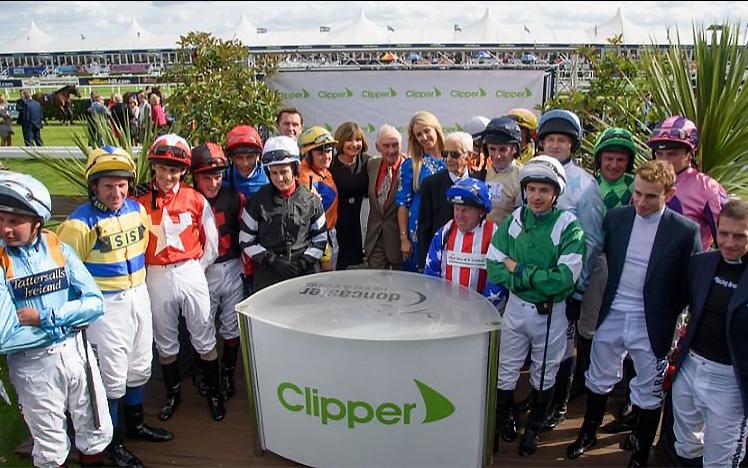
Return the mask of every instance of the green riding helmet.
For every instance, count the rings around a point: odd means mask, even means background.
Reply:
[[[605,130],[601,133],[596,142],[594,148],[594,156],[595,168],[599,170],[601,163],[601,153],[604,151],[615,151],[625,153],[629,155],[629,160],[626,172],[633,173],[634,159],[636,152],[636,147],[631,132],[625,129],[612,127]]]

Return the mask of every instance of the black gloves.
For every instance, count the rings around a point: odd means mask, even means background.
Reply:
[[[579,320],[581,313],[581,300],[577,299],[572,296],[569,296],[566,301],[566,316],[569,321],[575,322]]]
[[[134,186],[133,191],[133,195],[136,197],[143,196],[141,195],[149,194],[152,190],[151,184],[148,182],[143,182]]]
[[[301,275],[308,270],[309,266],[313,264],[313,261],[303,255],[293,260],[289,260],[282,256],[278,255],[271,251],[266,251],[260,263],[267,265],[277,272],[280,276],[286,279],[297,277]]]

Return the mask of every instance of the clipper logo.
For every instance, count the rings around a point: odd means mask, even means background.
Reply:
[[[383,90],[362,90],[361,95],[363,98],[375,100],[397,97],[397,92],[391,87],[387,88],[389,89]]]
[[[503,98],[507,99],[518,98],[530,98],[533,94],[529,88],[525,87],[523,91],[497,90],[495,94],[497,98]]]
[[[346,88],[343,90],[322,90],[318,92],[318,97],[325,99],[344,99],[353,97],[353,93],[350,89]]]
[[[280,405],[290,412],[317,418],[322,425],[344,421],[349,429],[353,429],[357,426],[368,424],[374,421],[383,425],[394,425],[398,424],[407,425],[413,424],[418,416],[424,414],[420,424],[427,424],[447,418],[455,411],[455,407],[449,399],[431,387],[417,379],[413,380],[421,396],[422,405],[416,402],[396,403],[392,402],[372,403],[359,400],[350,400],[344,401],[334,397],[320,395],[319,389],[311,387],[301,387],[291,382],[282,382],[277,389],[277,395]]]
[[[418,90],[408,89],[406,92],[406,97],[416,99],[423,99],[436,98],[441,96],[442,92],[434,86],[432,90]]]
[[[460,90],[454,89],[450,91],[450,97],[461,99],[465,99],[478,98],[484,97],[487,95],[486,90],[479,86],[477,90]]]
[[[283,100],[300,99],[306,99],[310,97],[310,93],[305,89],[303,87],[301,91],[293,91],[287,92],[279,91],[279,94]]]

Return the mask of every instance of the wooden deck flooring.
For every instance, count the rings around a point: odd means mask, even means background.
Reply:
[[[161,423],[156,416],[165,394],[161,381],[152,380],[146,387],[146,422],[152,425],[167,428],[175,433],[175,439],[165,443],[152,443],[140,441],[127,441],[128,448],[143,460],[146,466],[228,467],[251,466],[257,467],[274,466],[298,466],[298,464],[269,452],[259,457],[255,455],[253,447],[253,434],[249,421],[249,411],[241,365],[237,370],[237,394],[226,404],[227,414],[223,421],[215,422],[210,418],[206,400],[198,394],[189,377],[184,378],[181,405],[173,418],[165,423]],[[625,466],[630,454],[619,449],[618,444],[624,435],[601,434],[597,447],[580,459],[573,461],[565,459],[566,446],[575,438],[582,421],[585,400],[583,396],[572,401],[570,408],[570,418],[554,431],[544,434],[538,452],[530,457],[520,457],[517,453],[517,443],[502,444],[492,466],[514,466],[535,467],[558,465],[587,467],[594,466]],[[29,441],[16,449],[20,453],[30,455],[31,445]],[[76,456],[71,453],[71,461],[76,461]],[[605,422],[612,418],[609,414]]]

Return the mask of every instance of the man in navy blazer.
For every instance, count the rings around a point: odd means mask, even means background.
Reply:
[[[436,231],[453,218],[453,204],[447,200],[446,191],[457,181],[468,177],[479,178],[479,174],[473,173],[469,168],[469,160],[473,146],[471,134],[463,132],[454,132],[446,136],[443,155],[447,168],[425,178],[421,185],[421,198],[417,233],[418,245],[426,246],[419,250],[418,267],[424,268],[428,249]]]
[[[21,103],[17,120],[17,123],[21,126],[24,139],[25,146],[43,146],[40,132],[43,125],[43,111],[40,103],[32,99],[28,90],[23,90]]]
[[[748,201],[732,200],[724,206],[718,218],[717,237],[718,250],[693,256],[688,270],[690,309],[690,316],[678,359],[677,371],[672,388],[673,426],[676,453],[685,463],[701,457],[703,466],[737,466],[745,456],[746,420],[748,412],[748,297]]]
[[[633,451],[629,466],[646,466],[659,421],[662,401],[662,385],[667,365],[666,356],[670,350],[677,320],[687,303],[687,273],[690,256],[701,249],[699,228],[697,224],[667,208],[666,204],[674,195],[675,174],[671,163],[663,161],[647,161],[636,172],[631,205],[610,210],[604,220],[604,246],[609,272],[592,347],[590,367],[585,374],[586,385],[589,391],[584,422],[577,439],[567,449],[568,458],[577,458],[596,443],[596,432],[604,416],[608,395],[622,376],[622,362],[627,353],[631,355],[637,375],[630,383],[632,403],[640,421],[633,435]]]

